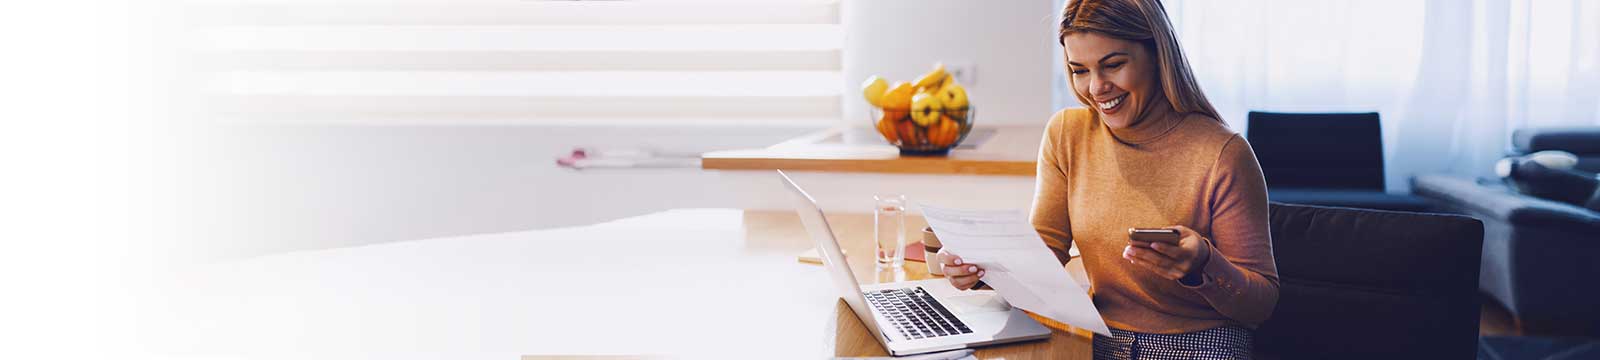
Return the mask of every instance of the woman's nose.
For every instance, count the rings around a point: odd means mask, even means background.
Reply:
[[[1091,76],[1089,89],[1091,95],[1095,95],[1104,94],[1110,91],[1111,87],[1109,82],[1105,79],[1103,75],[1097,73]]]

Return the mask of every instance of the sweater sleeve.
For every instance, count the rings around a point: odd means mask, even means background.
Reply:
[[[1064,118],[1067,111],[1063,110],[1055,114],[1046,126],[1040,146],[1036,172],[1036,184],[1030,220],[1046,244],[1064,265],[1070,258],[1068,250],[1071,245],[1071,229],[1068,217],[1068,187],[1065,169],[1059,155],[1063,138]]]
[[[1257,326],[1268,318],[1276,305],[1279,287],[1269,228],[1269,209],[1264,178],[1258,163],[1248,143],[1235,133],[1222,148],[1212,176],[1210,207],[1213,221],[1208,244],[1212,254],[1202,270],[1202,283],[1192,288],[1198,292],[1220,313],[1250,327]]]

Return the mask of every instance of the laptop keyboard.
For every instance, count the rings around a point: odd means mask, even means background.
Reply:
[[[930,294],[920,287],[914,288],[891,289],[863,292],[868,302],[890,321],[905,339],[919,339],[973,333],[970,329],[943,306]]]

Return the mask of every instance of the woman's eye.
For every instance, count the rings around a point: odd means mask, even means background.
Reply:
[[[1075,69],[1071,71],[1072,74],[1079,75],[1087,73],[1087,69]]]
[[[1125,64],[1126,63],[1116,63],[1114,64],[1110,64],[1106,66],[1106,68],[1113,69],[1120,68],[1121,66]]]

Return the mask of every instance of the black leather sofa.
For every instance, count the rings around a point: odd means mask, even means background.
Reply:
[[[1478,342],[1479,298],[1477,294],[1479,250],[1484,228],[1480,221],[1464,216],[1294,205],[1273,202],[1270,209],[1270,228],[1280,280],[1280,297],[1271,317],[1256,330],[1254,357],[1265,359],[1466,359],[1475,357]]]
[[[1515,317],[1516,325],[1523,334],[1538,335],[1600,336],[1600,213],[1574,205],[1519,194],[1497,179],[1474,179],[1445,175],[1422,175],[1412,179],[1413,192],[1436,202],[1441,210],[1478,218],[1485,223],[1480,289],[1507,309]],[[1583,128],[1550,128],[1517,130],[1512,137],[1515,154],[1547,150],[1563,150],[1579,155],[1578,170],[1600,173],[1600,127]]]

